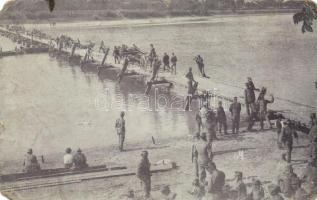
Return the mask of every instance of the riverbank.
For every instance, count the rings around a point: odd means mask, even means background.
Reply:
[[[192,136],[188,136],[173,138],[172,136],[168,139],[156,141],[156,146],[150,141],[146,142],[130,143],[128,138],[134,135],[127,135],[127,139],[124,152],[120,153],[115,145],[108,147],[100,148],[82,149],[87,157],[88,163],[92,166],[102,164],[106,164],[110,166],[115,164],[124,165],[130,168],[135,168],[140,157],[140,152],[146,149],[149,153],[149,158],[152,164],[164,159],[169,159],[177,163],[178,168],[171,172],[156,174],[152,176],[152,195],[154,199],[158,199],[160,188],[164,185],[170,185],[172,191],[178,194],[177,198],[186,200],[193,199],[187,191],[191,189],[191,184],[194,177],[194,166],[191,161],[191,155]],[[219,135],[219,139],[213,143],[214,160],[220,170],[224,171],[226,175],[227,184],[231,186],[235,171],[242,171],[249,191],[253,179],[260,179],[265,189],[267,195],[267,186],[271,183],[276,183],[277,176],[284,168],[286,164],[281,159],[281,155],[285,150],[278,150],[276,143],[277,137],[276,132],[272,130],[267,130],[263,132],[244,132],[236,136],[230,135],[227,136]],[[28,196],[32,196],[32,199],[55,199],[62,195],[67,199],[105,199],[114,200],[118,199],[130,189],[135,190],[137,196],[142,195],[142,191],[136,178],[132,176],[130,177],[122,177],[107,179],[90,181],[69,185],[64,185],[47,188],[32,189],[27,191],[21,191],[4,193],[7,197],[17,200],[24,199]],[[306,135],[300,134],[299,143],[295,144],[292,157],[292,163],[295,171],[301,178],[307,159],[307,147],[309,141]],[[62,166],[62,159],[63,153],[45,156],[45,163],[41,165],[45,168],[53,168]],[[21,170],[21,161],[11,161],[2,166],[2,173],[6,173]],[[76,190],[76,193],[71,191]]]

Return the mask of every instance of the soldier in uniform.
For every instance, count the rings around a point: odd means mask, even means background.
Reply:
[[[234,97],[234,101],[233,102],[230,106],[229,110],[231,114],[232,118],[232,133],[234,134],[238,134],[239,132],[240,115],[241,111],[241,104],[237,101],[237,97]]]
[[[28,149],[27,154],[26,153],[25,158],[23,164],[24,168],[23,171],[27,173],[33,173],[37,172],[41,170],[40,166],[37,160],[37,158],[34,154],[33,156],[33,151],[32,149]]]
[[[207,169],[206,190],[205,188],[206,194],[206,199],[218,200],[222,200],[224,197],[223,190],[225,183],[225,173],[217,169],[215,163],[209,161]]]
[[[138,165],[136,174],[138,179],[141,181],[141,185],[143,186],[145,195],[145,198],[149,198],[150,197],[151,187],[151,176],[150,165],[151,165],[148,158],[148,153],[147,151],[143,151],[141,154],[141,159]]]
[[[236,199],[239,200],[246,200],[247,198],[247,191],[246,186],[243,181],[243,173],[239,171],[236,171],[235,174],[235,183],[234,188],[236,195]]]
[[[172,66],[171,64],[172,73],[173,71],[175,75],[176,73],[177,67],[176,69],[177,65],[177,58],[175,54],[173,53],[172,52],[171,60]]]
[[[195,170],[196,178],[198,178],[201,182],[205,182],[206,174],[206,168],[208,164],[212,159],[212,148],[211,143],[208,143],[206,133],[201,133],[200,139],[199,139],[197,143],[193,145],[192,150],[192,156],[195,166]]]
[[[279,194],[280,192],[280,187],[274,184],[272,184],[268,186],[269,195],[270,196],[264,199],[266,200],[284,200],[284,198]]]
[[[287,149],[287,153],[284,153],[283,155],[283,159],[287,161],[289,164],[291,161],[291,155],[293,147],[293,135],[297,140],[298,143],[298,136],[296,131],[293,125],[290,120],[287,120],[286,124],[285,122],[285,127],[283,129],[281,139],[282,142]],[[287,155],[287,159],[286,157]]]
[[[126,130],[125,125],[125,118],[124,120],[125,113],[122,111],[120,114],[120,119],[119,117],[116,121],[115,127],[117,131],[117,133],[119,140],[119,150],[122,151],[123,151],[123,147],[125,138],[125,134]]]
[[[164,71],[168,69],[169,71],[170,67],[170,58],[168,54],[166,53],[164,53],[163,60],[163,69]]]
[[[251,193],[247,196],[249,196],[249,200],[264,200],[265,192],[264,194],[264,189],[261,184],[261,181],[259,180],[254,180],[253,182],[252,189]]]
[[[162,187],[161,190],[161,196],[162,196],[161,200],[175,200],[177,195],[177,194],[171,191],[169,186],[167,185],[166,185]]]
[[[281,140],[282,126],[283,128],[282,121],[282,114],[278,114],[278,119],[276,120],[277,136],[277,144],[279,149],[283,148],[282,147]]]
[[[312,160],[313,158],[313,160],[317,158],[317,120],[315,117],[312,122],[312,126],[309,133],[310,141],[310,152],[311,150],[310,154],[311,154],[310,156]]]
[[[278,181],[281,191],[284,195],[285,197],[290,198],[294,196],[296,191],[298,188],[300,180],[297,175],[293,172],[293,168],[292,165],[289,164],[281,175],[278,176]]]
[[[75,167],[75,169],[82,169],[88,167],[86,156],[83,154],[81,149],[80,148],[76,151],[78,152],[74,155],[73,160]]]
[[[310,195],[316,195],[317,193],[317,159],[309,161],[309,162],[306,167],[303,174],[303,186]]]
[[[217,121],[219,133],[223,132],[222,131],[222,126],[224,129],[224,134],[227,134],[227,123],[226,114],[222,105],[222,102],[220,101],[218,102],[217,115]]]
[[[152,68],[154,63],[154,59],[157,58],[156,50],[155,49],[153,44],[150,44],[150,52],[149,56],[150,66]]]
[[[251,107],[250,109],[251,104],[255,103],[255,94],[253,89],[252,89],[250,84],[248,83],[244,84],[246,85],[246,88],[244,92],[245,94],[245,100],[246,110],[249,117],[250,115],[250,111]]]
[[[261,130],[265,129],[264,128],[264,120],[266,120],[268,124],[270,129],[272,129],[272,126],[270,121],[268,117],[267,105],[270,103],[274,103],[274,97],[275,96],[271,95],[271,100],[269,100],[265,99],[266,89],[267,88],[262,88],[262,89],[258,98],[257,103],[259,107],[259,114]]]

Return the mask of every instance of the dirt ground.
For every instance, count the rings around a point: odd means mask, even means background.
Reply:
[[[191,184],[194,178],[194,166],[191,161],[191,148],[193,140],[191,135],[160,141],[156,141],[155,146],[150,140],[146,143],[140,143],[132,144],[127,141],[124,152],[120,153],[115,146],[104,148],[87,149],[83,151],[87,155],[88,161],[91,166],[106,163],[110,165],[114,165],[119,164],[134,168],[140,158],[140,154],[143,149],[148,150],[151,163],[155,163],[164,159],[169,159],[176,162],[178,167],[172,171],[152,175],[152,195],[153,199],[159,199],[160,193],[160,188],[164,185],[170,185],[171,190],[177,194],[177,199],[194,199],[187,191],[191,189]],[[243,132],[236,136],[230,135],[227,136],[219,135],[219,139],[213,143],[214,161],[219,169],[223,171],[226,175],[226,184],[231,185],[234,177],[234,171],[242,171],[244,175],[244,180],[250,191],[250,184],[254,178],[261,180],[266,190],[269,183],[276,183],[277,176],[285,166],[287,164],[280,158],[283,151],[278,149],[276,144],[277,136],[275,130],[264,130],[266,131]],[[9,193],[5,193],[10,199],[32,199],[36,196],[41,199],[119,199],[131,189],[135,191],[137,196],[142,196],[142,191],[138,181],[134,176],[88,181],[76,184],[47,188],[35,189]],[[295,172],[301,177],[302,170],[306,165],[307,160],[308,140],[306,135],[300,133],[299,142],[295,144],[292,157],[292,162]],[[44,168],[62,167],[62,154],[45,156],[45,164],[41,165]],[[3,174],[15,171],[19,171],[20,167],[19,161],[12,161],[4,163],[2,169]],[[131,163],[131,157],[135,158]]]

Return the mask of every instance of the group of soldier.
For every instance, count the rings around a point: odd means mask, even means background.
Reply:
[[[77,151],[73,156],[71,148],[67,148],[64,155],[63,160],[64,167],[67,169],[82,169],[88,167],[87,161],[86,157],[80,148]],[[41,171],[41,167],[36,156],[33,154],[33,150],[30,148],[28,150],[23,163],[23,172],[28,173],[36,173]],[[44,163],[44,158],[42,155],[42,163]]]

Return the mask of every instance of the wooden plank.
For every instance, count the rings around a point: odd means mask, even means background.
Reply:
[[[21,183],[11,184],[3,184],[0,186],[0,190],[3,191],[15,191],[32,189],[44,187],[48,187],[62,185],[66,184],[77,183],[83,181],[98,179],[108,178],[112,178],[124,176],[128,176],[135,175],[135,169],[125,169],[123,170],[110,170],[108,171],[91,173],[87,174],[73,175],[63,179],[56,179],[56,178],[52,180],[48,179],[44,179],[40,181],[25,181]],[[163,165],[155,165],[151,168],[151,172],[154,173],[164,172],[169,171],[175,169],[175,164],[165,164]]]

